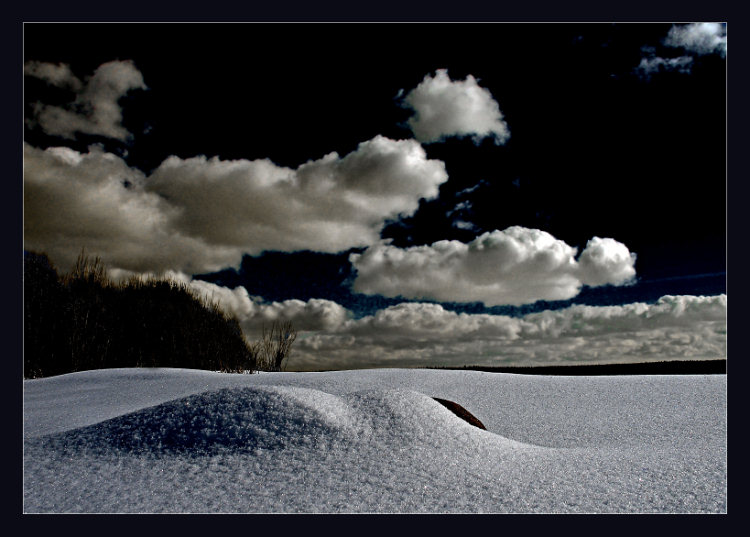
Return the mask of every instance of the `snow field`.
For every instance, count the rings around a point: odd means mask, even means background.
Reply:
[[[84,372],[24,382],[24,512],[285,512],[467,512],[724,512],[726,508],[726,376],[540,377],[464,371],[392,370],[236,375],[177,369],[122,369]],[[488,431],[477,430],[431,398],[440,397],[460,403],[484,423]]]

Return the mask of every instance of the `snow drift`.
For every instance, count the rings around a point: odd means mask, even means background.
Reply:
[[[121,369],[84,372],[24,382],[24,512],[708,512],[726,511],[726,389],[724,376],[542,377],[463,371],[392,370],[245,375],[169,369]],[[482,431],[459,418],[432,397],[456,401],[478,417],[488,428]]]

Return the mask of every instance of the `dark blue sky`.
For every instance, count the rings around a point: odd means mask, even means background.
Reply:
[[[445,310],[518,316],[577,304],[621,305],[639,302],[655,303],[663,295],[718,295],[726,292],[726,57],[714,51],[698,51],[665,42],[672,24],[27,24],[24,29],[24,61],[68,65],[81,80],[107,61],[131,60],[149,89],[130,91],[120,101],[123,126],[133,135],[128,141],[82,132],[68,138],[50,134],[31,122],[25,127],[24,140],[36,149],[64,146],[83,153],[94,143],[148,177],[171,155],[187,160],[200,155],[225,161],[267,159],[275,165],[292,169],[335,151],[342,157],[356,151],[360,143],[382,136],[395,141],[414,137],[406,121],[415,113],[403,103],[404,95],[442,68],[454,82],[473,76],[498,104],[511,134],[506,143],[450,137],[440,142],[422,144],[426,158],[443,162],[449,179],[440,184],[438,196],[420,201],[417,211],[387,221],[379,235],[401,250],[447,240],[469,243],[481,234],[514,226],[542,230],[582,252],[592,237],[612,237],[637,255],[635,280],[626,286],[586,287],[573,299],[512,305],[484,305],[476,301],[442,301]],[[302,247],[296,252],[268,251],[245,256],[239,268],[191,275],[227,287],[244,286],[249,294],[270,301],[324,299],[336,302],[358,317],[404,302],[404,298],[356,293],[351,289],[356,273],[349,256],[366,250],[361,246],[326,253]],[[35,116],[34,103],[65,106],[75,98],[75,90],[57,87],[38,77],[25,76],[24,94],[27,118]],[[638,69],[649,59],[652,70]]]

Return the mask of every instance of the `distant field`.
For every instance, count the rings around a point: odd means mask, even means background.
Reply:
[[[582,365],[552,366],[538,366],[520,367],[516,366],[498,367],[475,366],[453,367],[436,367],[431,369],[462,370],[469,370],[487,372],[545,375],[562,375],[585,376],[608,375],[678,375],[701,374],[726,374],[726,359],[718,359],[716,360],[690,361],[668,361],[618,364]]]

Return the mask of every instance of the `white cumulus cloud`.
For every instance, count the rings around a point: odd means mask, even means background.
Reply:
[[[578,274],[582,283],[591,286],[599,286],[609,284],[618,285],[630,281],[635,275],[634,263],[636,258],[635,254],[631,253],[625,245],[610,238],[593,237],[588,243],[578,259]]]
[[[75,76],[68,65],[39,62],[27,62],[24,67],[24,74],[38,78],[52,85],[74,91],[76,96],[74,101],[67,106],[54,106],[37,103],[34,107],[35,115],[33,120],[48,134],[71,139],[78,133],[102,136],[125,141],[130,137],[130,133],[122,125],[122,112],[118,100],[130,91],[137,89],[146,89],[142,74],[131,61],[113,61],[100,65],[91,76],[82,81]]]
[[[692,23],[694,24],[674,25],[662,41],[665,46],[675,48],[682,48],[686,54],[675,57],[666,57],[657,56],[655,48],[647,46],[642,49],[645,54],[635,71],[640,77],[647,79],[656,73],[669,72],[690,73],[695,62],[693,57],[715,54],[725,57],[727,50],[727,34],[725,25],[715,23]]]
[[[385,221],[415,212],[420,199],[437,197],[439,185],[448,180],[444,165],[441,161],[427,159],[424,149],[414,140],[392,140],[379,135],[361,144],[355,151],[343,157],[333,153],[293,169],[279,167],[267,160],[247,160],[225,161],[200,157],[185,159],[170,157],[153,172],[147,184],[147,190],[167,199],[181,210],[172,223],[183,233],[200,238],[212,244],[221,244],[242,249],[245,253],[257,254],[265,250],[291,251],[309,249],[324,252],[335,252],[376,242]]]
[[[129,166],[119,157],[92,146],[88,153],[79,153],[71,149],[58,147],[42,150],[24,143],[24,249],[45,252],[60,269],[68,271],[83,248],[91,255],[99,255],[108,267],[140,272],[172,270],[215,270],[240,261],[235,252],[176,232],[170,222],[180,210],[157,195],[142,188],[146,178],[143,173]]]
[[[305,335],[297,341],[290,367],[297,369],[352,369],[369,367],[408,366],[417,367],[479,365],[547,365],[652,361],[682,359],[713,359],[726,357],[726,295],[712,296],[664,296],[654,304],[636,303],[619,306],[573,306],[559,310],[550,310],[517,318],[499,315],[458,313],[446,310],[438,304],[401,303],[360,319],[346,319],[335,329],[322,330]]]
[[[622,244],[612,239],[593,237],[576,261],[577,250],[544,231],[515,226],[502,231],[486,232],[467,244],[457,241],[440,241],[433,244],[402,249],[383,242],[373,245],[360,254],[352,254],[349,259],[358,272],[353,285],[354,290],[363,293],[417,299],[428,299],[447,302],[482,302],[488,306],[509,304],[516,305],[534,302],[538,300],[564,300],[574,297],[584,285],[625,284],[635,276],[635,256]]]
[[[689,51],[700,55],[704,55],[716,53],[726,57],[727,47],[727,34],[725,25],[717,23],[694,23],[685,25],[677,25],[672,27],[664,41],[665,44],[672,47],[681,47]]]
[[[519,317],[502,315],[457,313],[433,303],[403,302],[358,319],[348,310],[335,302],[325,299],[270,301],[249,294],[244,287],[228,288],[169,271],[162,274],[139,274],[143,277],[167,277],[185,284],[198,296],[218,304],[225,312],[235,315],[248,341],[258,340],[263,329],[275,321],[291,321],[299,333],[290,358],[289,367],[294,370],[337,369],[354,369],[372,367],[416,367],[482,365],[488,366],[577,364],[726,358],[727,296],[664,296],[653,304],[635,303],[616,306],[574,305],[560,310],[548,310]],[[135,275],[116,270],[114,276],[131,277]]]
[[[302,331],[334,331],[339,329],[351,315],[349,311],[333,301],[322,299],[313,299],[306,301],[292,299],[279,302],[267,302],[260,297],[250,296],[245,288],[240,286],[232,289],[200,280],[191,280],[188,287],[199,296],[218,304],[225,311],[235,316],[247,337],[251,339],[258,336],[264,325],[268,326],[275,321],[291,321],[296,329]]]
[[[415,111],[415,115],[407,121],[417,140],[424,143],[436,142],[448,137],[460,137],[471,136],[476,143],[487,137],[493,138],[496,144],[504,144],[511,135],[498,104],[488,89],[481,87],[473,76],[469,74],[464,81],[451,81],[446,69],[437,69],[435,76],[426,75],[421,83],[404,97],[404,104]]]
[[[427,159],[424,149],[414,140],[392,140],[378,135],[342,158],[335,152],[292,169],[278,166],[268,160],[226,160],[201,158],[168,158],[149,176],[127,165],[121,158],[92,146],[87,154],[60,147],[43,150],[24,144],[24,248],[46,252],[57,265],[71,267],[82,248],[101,257],[109,267],[142,272],[172,270],[195,274],[238,265],[243,254],[257,254],[265,250],[335,252],[378,242],[385,221],[415,212],[421,198],[435,198],[447,175],[442,161]]]

